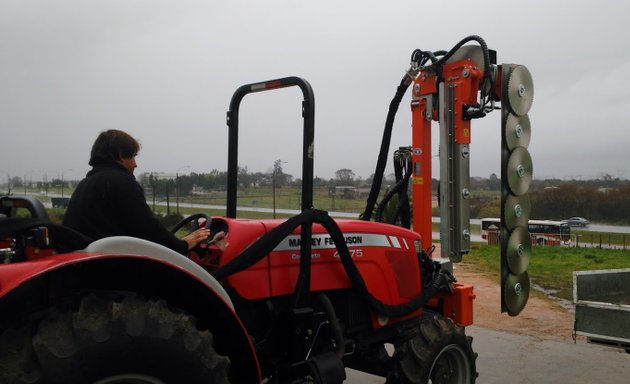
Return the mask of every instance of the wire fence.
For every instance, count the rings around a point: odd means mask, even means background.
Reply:
[[[612,249],[625,250],[630,248],[630,234],[606,233],[588,233],[584,234],[571,234],[571,246],[579,248],[589,248]]]

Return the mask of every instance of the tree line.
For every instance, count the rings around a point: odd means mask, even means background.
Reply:
[[[565,183],[560,185],[532,191],[529,196],[532,208],[532,217],[561,220],[573,216],[582,216],[591,221],[615,224],[630,224],[630,186],[620,187],[592,187],[569,183]]]
[[[630,180],[616,178],[609,175],[604,175],[597,179],[584,180],[534,179],[529,190],[532,218],[561,220],[573,216],[582,216],[592,221],[619,224],[630,224]],[[174,176],[155,173],[142,173],[138,179],[145,189],[160,196],[192,195],[194,191],[224,191],[227,183],[227,172],[215,170],[208,173],[194,173]],[[500,197],[501,180],[495,173],[487,177],[471,177],[470,188],[473,192],[471,203],[471,217],[498,217],[500,213]],[[277,161],[269,172],[252,172],[246,167],[238,167],[238,186],[244,188],[261,187],[301,187],[301,180],[285,173],[282,168],[282,163]],[[335,172],[335,177],[328,179],[318,177],[314,178],[314,188],[333,188],[337,186],[350,186],[367,188],[371,186],[373,175],[366,179],[356,176],[352,169],[342,168]],[[24,183],[25,179],[18,177],[8,178],[4,187],[8,189],[8,193],[18,193],[23,188],[70,187],[78,182],[55,178],[42,182]],[[388,175],[383,182],[384,189],[395,182],[393,175]],[[438,180],[432,180],[434,193],[437,193]]]
[[[584,217],[593,222],[597,222],[626,225],[630,223],[630,181],[609,177],[604,177],[600,179],[584,180],[561,180],[557,179],[533,180],[528,193],[531,207],[530,218],[537,219],[563,220],[573,216]],[[500,213],[500,179],[491,178],[487,179],[476,179],[476,186],[471,186],[473,191],[497,191],[493,194],[475,194],[471,201],[471,217],[479,218],[488,217],[498,217]]]
[[[573,216],[583,216],[591,221],[621,224],[630,224],[630,180],[626,180],[605,176],[599,179],[585,180],[563,180],[557,179],[533,180],[529,192],[532,218],[541,219],[561,220]],[[227,172],[214,170],[210,173],[182,175],[177,177],[161,178],[155,174],[145,173],[140,176],[140,182],[147,188],[152,188],[158,195],[171,194],[190,195],[194,189],[209,191],[224,191],[227,183]],[[471,200],[471,217],[498,217],[500,213],[500,197],[501,180],[493,173],[489,178],[472,177],[470,186],[474,196]],[[277,164],[268,172],[250,172],[247,167],[239,167],[238,176],[239,187],[245,188],[274,186],[277,188],[301,186],[301,180],[283,172],[281,164]],[[316,177],[314,181],[314,188],[328,188],[340,186],[370,187],[373,177],[365,179],[356,176],[350,169],[342,168],[336,172],[334,178],[328,179]],[[394,175],[389,175],[383,182],[384,188],[394,183]],[[436,194],[439,180],[433,179],[433,189]],[[491,193],[479,193],[487,190]]]
[[[144,173],[139,176],[139,181],[145,189],[154,190],[160,195],[171,194],[189,195],[197,191],[225,191],[227,183],[227,171],[220,171],[215,169],[209,173],[192,173],[184,175],[179,175],[156,173]],[[243,188],[262,187],[273,187],[279,188],[288,187],[301,187],[302,180],[284,172],[280,162],[276,162],[273,169],[267,172],[250,172],[247,167],[239,167],[237,179],[238,185]],[[352,170],[343,168],[336,171],[334,178],[326,179],[319,177],[314,177],[313,184],[314,188],[339,186],[370,187],[373,177],[366,179],[356,176]]]

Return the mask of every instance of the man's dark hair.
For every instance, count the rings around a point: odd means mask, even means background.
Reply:
[[[89,165],[93,166],[99,164],[116,162],[122,159],[130,159],[137,155],[140,149],[140,145],[137,140],[125,132],[118,130],[111,129],[106,131],[101,132],[95,141],[91,150]]]

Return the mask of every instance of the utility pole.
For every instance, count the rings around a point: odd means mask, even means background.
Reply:
[[[188,165],[179,168],[176,172],[175,182],[176,196],[176,211],[177,215],[180,215],[179,206],[180,187],[179,182],[179,177],[178,175],[181,170],[191,167]]]

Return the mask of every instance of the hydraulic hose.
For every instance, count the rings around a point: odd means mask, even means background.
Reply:
[[[489,51],[486,44],[484,39],[479,36],[475,35],[471,35],[466,37],[459,42],[449,51],[441,57],[436,63],[438,65],[442,65],[460,48],[466,43],[472,41],[476,41],[481,46],[484,57],[484,69],[485,73],[489,73],[490,64]]]
[[[380,149],[371,189],[367,200],[366,207],[360,218],[367,221],[371,220],[372,214],[379,195],[383,177],[387,162],[387,153],[389,150],[394,120],[401,101],[407,89],[414,79],[410,72],[402,79],[393,99],[391,100],[387,116]],[[441,70],[439,70],[454,53],[466,43],[472,41],[476,41],[481,46],[484,60],[484,81],[490,81],[490,87],[482,87],[482,104],[485,102],[485,94],[486,88],[493,89],[493,81],[490,75],[490,62],[489,51],[484,39],[479,36],[472,35],[463,39],[458,43],[448,52],[442,51],[430,52],[417,49],[413,52],[411,58],[413,71],[417,72],[418,68],[430,60],[432,64],[437,67],[438,82],[440,82]]]
[[[398,317],[410,314],[417,310],[421,309],[430,299],[438,293],[445,280],[451,278],[445,274],[439,274],[435,280],[417,296],[405,303],[397,305],[393,305],[385,304],[370,293],[363,278],[350,255],[350,253],[342,233],[340,229],[334,220],[328,216],[327,219],[320,222],[328,232],[336,246],[341,261],[345,271],[352,284],[353,288],[364,298],[377,313],[390,317]]]
[[[491,86],[487,87],[481,86],[481,94],[482,104],[485,103],[486,94],[486,89],[488,88],[492,91],[494,88],[494,82],[490,73],[490,56],[488,47],[484,39],[476,35],[470,35],[459,42],[449,51],[440,58],[435,64],[439,68],[447,62],[451,58],[454,53],[466,43],[472,41],[476,41],[480,46],[482,50],[484,63],[483,64],[484,70],[483,81],[489,81]],[[442,70],[437,70],[436,72],[438,76],[438,82],[442,82],[441,76]],[[483,109],[485,106],[481,105]]]
[[[266,256],[284,239],[288,236],[299,226],[303,224],[311,224],[314,220],[314,210],[305,210],[300,214],[290,218],[267,233],[252,244],[239,255],[223,266],[211,273],[217,280],[221,280],[235,273],[239,272],[252,266]]]
[[[401,164],[406,160],[402,160],[394,163],[397,182],[387,193],[383,198],[381,202],[378,206],[375,213],[375,221],[382,222],[382,216],[385,208],[394,195],[398,194],[399,198],[397,209],[394,214],[390,219],[389,223],[394,224],[397,218],[400,217],[401,225],[406,228],[410,228],[409,203],[407,193],[408,182],[412,173],[412,168],[409,159],[407,164]],[[405,174],[402,174],[403,169],[406,169]]]
[[[392,130],[396,114],[402,99],[411,82],[408,73],[401,81],[396,91],[394,98],[391,100],[387,116],[376,167],[370,192],[364,212],[360,216],[362,220],[370,221],[380,190],[384,173],[386,167],[388,154],[391,141]]]
[[[324,293],[320,292],[317,296],[325,311],[330,323],[332,335],[337,344],[335,352],[338,358],[342,359],[345,353],[345,341],[340,323],[336,315],[335,310],[329,297]]]

